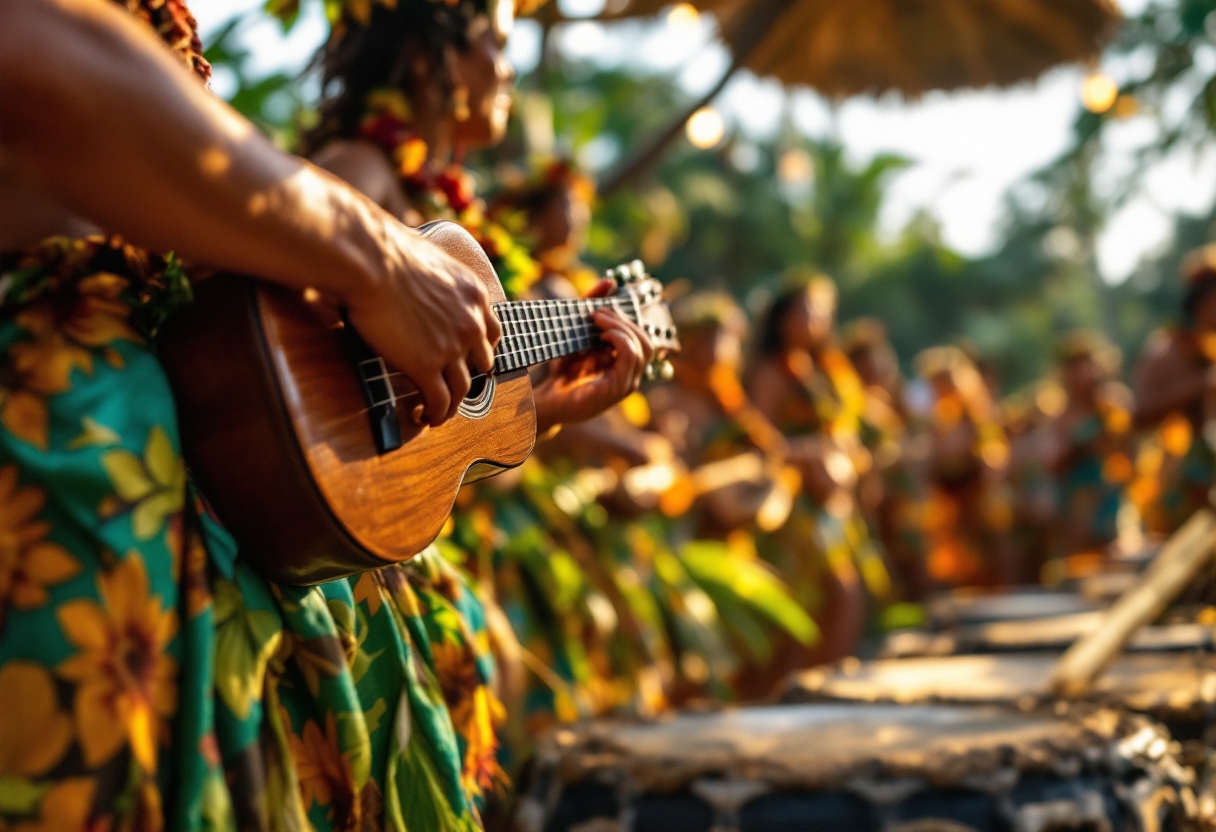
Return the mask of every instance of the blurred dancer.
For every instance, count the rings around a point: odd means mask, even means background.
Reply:
[[[1007,397],[1001,405],[1002,418],[1010,448],[1009,483],[1014,496],[1014,520],[1012,535],[1024,582],[1052,578],[1043,574],[1043,567],[1050,559],[1057,506],[1057,491],[1055,479],[1050,469],[1048,449],[1051,443],[1051,422],[1063,412],[1067,399],[1064,389],[1055,379],[1049,378]]]
[[[558,158],[535,161],[530,175],[497,192],[489,208],[489,215],[505,227],[522,229],[521,236],[529,242],[532,256],[541,266],[540,291],[550,297],[569,297],[571,292],[586,292],[597,282],[596,274],[579,261],[591,222],[596,183],[567,159]]]
[[[924,488],[909,457],[909,435],[904,398],[904,383],[896,354],[888,339],[885,326],[875,318],[853,320],[845,330],[844,350],[865,385],[866,401],[862,437],[873,458],[873,467],[862,479],[860,491],[861,501],[896,571],[898,590],[909,600],[922,600],[928,588],[925,566],[926,548],[918,520],[918,507],[923,502]]]
[[[1123,492],[1133,473],[1130,458],[1131,392],[1117,380],[1122,356],[1116,347],[1098,333],[1078,330],[1065,337],[1060,344],[1058,371],[1067,400],[1064,410],[1049,423],[1046,462],[1055,479],[1057,490],[1053,549],[1056,556],[1066,560],[1068,575],[1081,574],[1097,567],[1105,557],[1107,547],[1116,540]]]
[[[852,629],[852,621],[832,617],[823,604],[815,565],[806,563],[811,547],[808,533],[786,564],[775,562],[780,581],[757,555],[756,536],[771,535],[789,526],[799,488],[799,474],[787,464],[789,449],[785,439],[750,402],[739,378],[747,321],[742,311],[725,292],[701,292],[679,299],[674,309],[684,349],[675,359],[674,380],[649,392],[654,428],[669,439],[689,474],[663,495],[659,508],[675,521],[668,538],[692,579],[722,605],[722,620],[737,655],[744,661],[734,674],[734,693],[745,698],[768,692],[773,682],[791,669],[791,656],[805,654],[815,629],[808,614],[825,620],[824,640],[834,643],[837,623]],[[728,588],[735,599],[723,595]]]
[[[1216,467],[1209,426],[1216,415],[1216,373],[1213,362],[1216,357],[1216,246],[1208,246],[1191,253],[1183,262],[1182,273],[1185,284],[1182,325],[1160,330],[1149,336],[1132,375],[1135,398],[1134,423],[1137,429],[1152,432],[1136,462],[1136,479],[1131,490],[1134,502],[1139,506],[1148,532],[1167,536],[1183,524],[1198,508],[1209,505]]]
[[[933,580],[947,586],[983,585],[988,586],[1013,584],[1021,577],[1010,535],[1013,519],[1012,495],[1006,479],[1009,449],[996,406],[990,398],[987,385],[972,362],[955,346],[942,346],[923,351],[915,361],[918,374],[929,383],[933,396],[928,427],[927,475],[931,486],[922,517],[929,548],[928,573]]]
[[[858,501],[859,479],[872,471],[873,457],[861,439],[868,400],[864,383],[836,342],[835,323],[837,296],[835,284],[826,276],[795,276],[769,307],[761,332],[757,359],[748,384],[756,406],[788,437],[791,460],[802,472],[804,498],[791,523],[782,531],[783,545],[773,547],[771,557],[795,559],[779,567],[801,576],[794,584],[801,601],[822,609],[826,629],[823,643],[811,659],[826,660],[849,654],[856,647],[867,617],[867,592],[877,607],[891,601],[891,578],[881,555],[871,538]],[[804,551],[808,541],[815,554]]]

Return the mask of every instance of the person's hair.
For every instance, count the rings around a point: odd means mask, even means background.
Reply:
[[[470,47],[469,30],[480,9],[472,0],[460,0],[453,4],[423,0],[400,0],[392,9],[376,3],[366,24],[344,19],[312,61],[321,71],[322,97],[316,125],[302,136],[301,153],[309,156],[331,140],[355,137],[366,108],[368,95],[381,87],[403,88],[409,85],[413,60],[421,54],[430,66],[434,82],[440,84],[445,101],[453,93],[448,47],[464,50]]]
[[[1216,245],[1209,245],[1189,253],[1182,263],[1182,272],[1186,287],[1183,302],[1183,311],[1188,321],[1193,321],[1199,306],[1216,287]]]
[[[1122,363],[1122,351],[1101,332],[1084,329],[1069,331],[1060,339],[1056,349],[1057,360],[1063,364],[1067,364],[1084,359],[1092,360],[1102,372],[1113,377],[1119,373]]]
[[[819,293],[830,294],[835,304],[838,296],[835,284],[829,277],[819,274],[810,275],[799,272],[788,279],[787,287],[774,298],[764,317],[757,349],[761,356],[773,356],[779,354],[785,350],[783,323],[799,302],[807,296]]]
[[[885,324],[881,320],[871,317],[863,317],[852,320],[845,328],[842,339],[844,352],[852,360],[864,353],[871,350],[890,349],[890,345]]]

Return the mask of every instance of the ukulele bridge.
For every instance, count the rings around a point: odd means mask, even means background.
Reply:
[[[376,447],[379,454],[383,455],[399,448],[403,445],[395,395],[384,360],[378,356],[360,361],[358,365],[361,384],[368,407],[368,414]]]
[[[387,366],[382,358],[376,354],[356,332],[342,311],[342,329],[343,341],[349,358],[357,370],[362,391],[368,407],[367,413],[377,452],[382,455],[397,449],[404,445],[396,404],[397,399]]]

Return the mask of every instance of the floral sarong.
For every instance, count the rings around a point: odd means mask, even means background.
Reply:
[[[281,587],[263,580],[244,563],[233,542],[190,491],[169,385],[146,337],[167,306],[189,294],[184,275],[173,259],[154,256],[114,239],[52,239],[24,257],[0,261],[0,829],[345,829],[472,830],[479,827],[474,801],[498,779],[493,726],[500,719],[481,608],[455,568],[432,549],[408,564],[314,587]]]

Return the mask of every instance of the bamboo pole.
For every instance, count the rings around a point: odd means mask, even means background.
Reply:
[[[1059,660],[1052,672],[1050,687],[1054,694],[1069,698],[1081,696],[1116,657],[1138,629],[1156,619],[1166,607],[1194,578],[1211,557],[1216,545],[1216,514],[1204,507],[1195,513],[1167,542],[1148,568],[1141,581],[1124,593],[1106,614],[1101,626],[1072,645]]]

